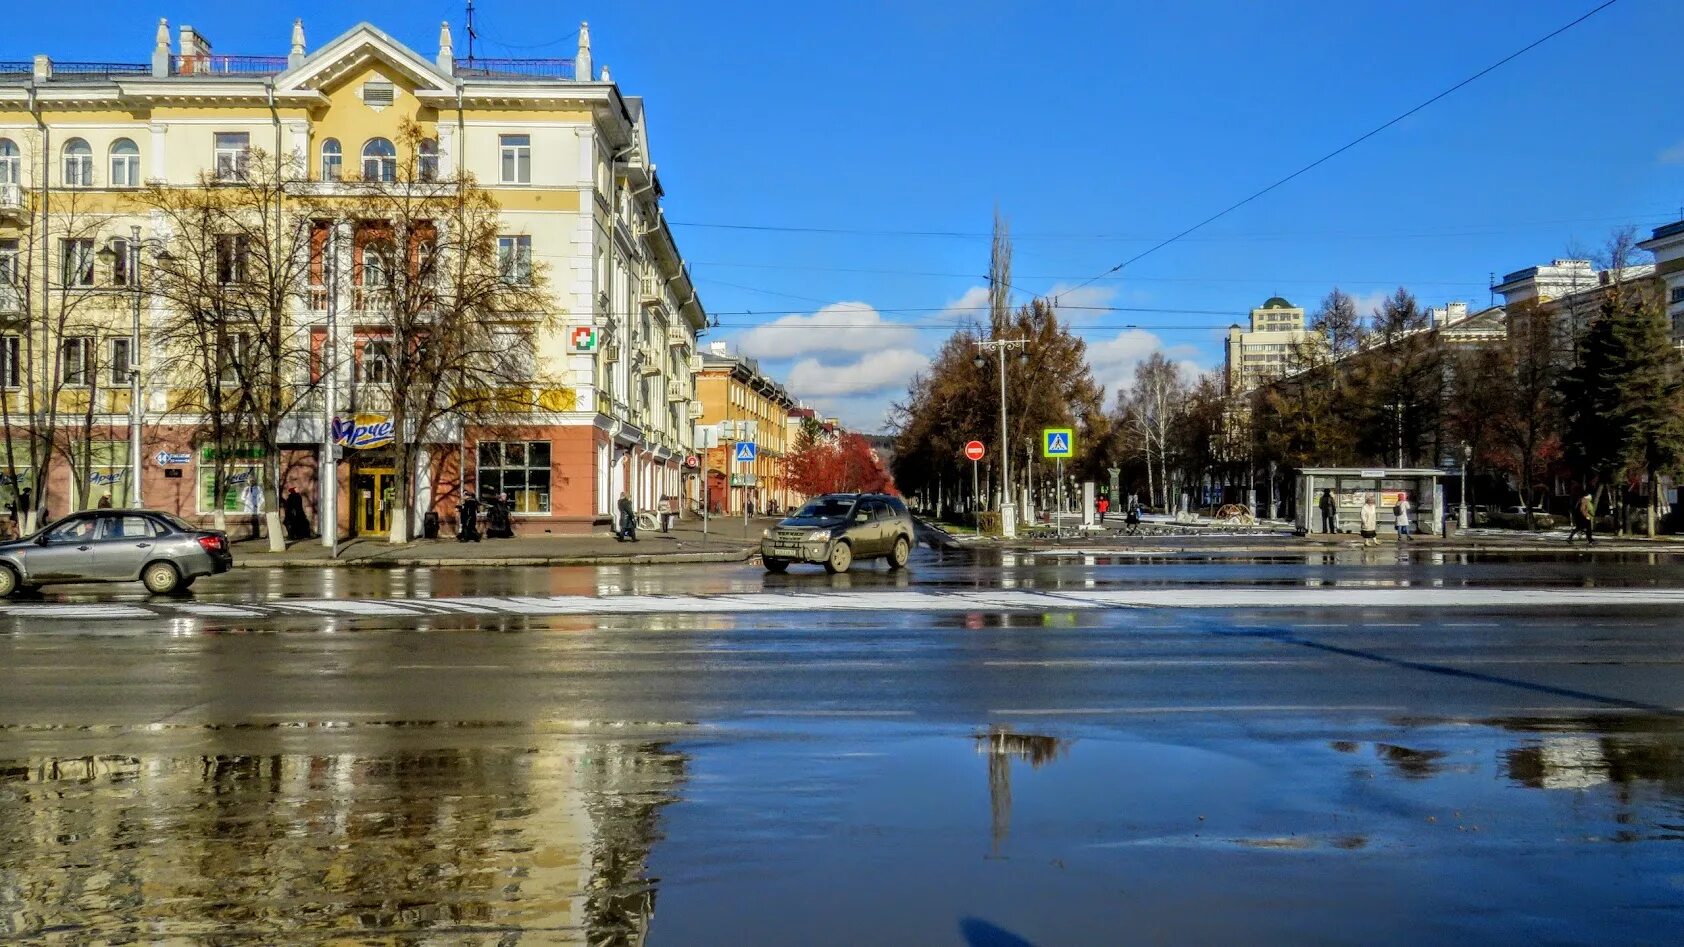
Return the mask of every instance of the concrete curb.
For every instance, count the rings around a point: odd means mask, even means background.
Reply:
[[[250,558],[236,559],[235,568],[499,568],[545,566],[699,564],[744,562],[758,554],[758,548],[745,548],[719,551],[617,555],[516,556],[471,558],[433,558],[412,556],[374,555],[344,559],[279,559],[272,561]]]

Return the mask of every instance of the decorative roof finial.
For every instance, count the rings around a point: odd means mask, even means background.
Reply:
[[[440,71],[448,75],[454,72],[453,39],[448,21],[442,21],[439,36],[439,49],[436,60],[436,64]]]
[[[608,66],[605,64],[601,69],[599,79],[600,82],[604,83],[608,83],[612,82]]]
[[[167,20],[161,18],[158,23],[151,65],[151,75],[155,77],[168,77],[171,73],[171,61],[170,34]]]
[[[579,34],[578,45],[575,63],[575,76],[581,81],[589,81],[592,74],[592,62],[590,36],[588,22],[582,22]]]
[[[301,61],[305,54],[305,35],[301,17],[300,19],[295,19],[292,30],[291,39],[291,47],[289,55],[289,61],[295,57]]]

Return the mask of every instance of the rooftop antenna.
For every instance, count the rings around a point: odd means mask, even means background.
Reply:
[[[475,59],[474,52],[474,45],[477,38],[477,32],[474,19],[475,13],[474,0],[467,0],[466,7],[466,32],[468,40],[468,51],[467,60],[471,67]]]

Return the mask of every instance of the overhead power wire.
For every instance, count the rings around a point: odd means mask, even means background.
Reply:
[[[1619,0],[1607,0],[1573,20],[1460,81],[1343,145],[1178,233],[1119,263],[1098,276],[1092,277],[1064,291],[1078,289],[1124,268],[1182,239],[1308,172],[1434,104],[1557,36],[1561,35],[1615,4]]]

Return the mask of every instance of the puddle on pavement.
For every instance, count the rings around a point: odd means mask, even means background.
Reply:
[[[1150,730],[1008,724],[959,731],[877,722],[759,720],[704,730],[669,724],[660,739],[517,724],[434,726],[421,722],[353,723],[340,753],[165,753],[0,759],[0,937],[147,942],[215,938],[405,940],[416,937],[451,943],[789,942],[951,942],[979,924],[1038,943],[1112,941],[1124,930],[1168,940],[1416,942],[1439,939],[1667,939],[1684,914],[1684,720],[1629,714],[1542,720],[1372,722],[1342,733],[1269,732],[1239,723],[1153,723]],[[209,748],[263,735],[224,729],[197,738]],[[393,742],[410,731],[437,742],[423,747]],[[331,735],[287,730],[276,738],[319,741]]]

